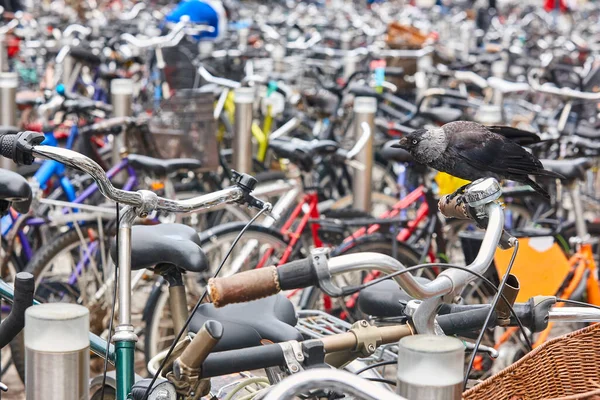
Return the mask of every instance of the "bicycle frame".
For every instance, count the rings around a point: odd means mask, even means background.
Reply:
[[[318,235],[318,231],[320,226],[318,223],[311,223],[309,219],[318,219],[320,215],[318,208],[318,195],[315,191],[304,195],[302,199],[295,208],[280,230],[280,234],[290,238],[289,242],[282,256],[277,265],[279,266],[287,262],[306,227],[309,223],[311,224],[311,229],[313,242],[316,247],[322,247],[323,244]],[[263,256],[256,268],[263,268],[274,251],[270,248]],[[290,231],[292,225],[302,212],[305,207],[307,207],[298,225],[294,231]]]
[[[125,158],[107,172],[107,176],[110,180],[121,172],[127,170],[128,178],[123,187],[124,190],[131,190],[137,186],[138,182],[138,178],[136,172],[129,164],[127,158]],[[2,236],[6,236],[16,225],[20,215],[11,210],[10,214],[6,216],[2,219]],[[33,256],[33,250],[28,238],[23,229],[19,229],[16,234],[21,244],[26,260],[30,260]],[[97,192],[99,187],[94,182],[77,197],[70,202],[74,204],[81,204]],[[30,218],[25,221],[25,225],[31,227],[39,227],[48,223],[48,219],[41,217]],[[63,208],[63,214],[67,213],[69,209]],[[63,165],[55,161],[45,161],[61,165]]]

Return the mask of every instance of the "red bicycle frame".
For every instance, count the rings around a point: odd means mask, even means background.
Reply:
[[[286,263],[305,229],[311,219],[316,220],[320,218],[320,214],[318,210],[318,193],[307,193],[302,199],[293,211],[280,230],[280,234],[290,238],[289,242],[282,256],[277,265],[278,266]],[[320,224],[312,222],[311,227],[312,238],[315,247],[322,247],[323,244],[318,235]],[[269,249],[260,261],[256,268],[262,268],[274,251]],[[294,231],[290,230],[294,222],[303,211],[304,206],[308,207],[298,225]]]

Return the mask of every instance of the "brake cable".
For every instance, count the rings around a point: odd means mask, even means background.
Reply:
[[[112,330],[114,318],[116,301],[117,292],[118,272],[118,256],[114,261],[114,278],[112,302],[111,312],[109,322],[107,338],[107,343],[105,355],[104,359],[103,372],[103,376],[101,390],[101,395],[100,400],[104,400],[109,356],[110,350],[110,345],[112,337]],[[118,201],[115,206],[116,208],[116,219],[117,223],[116,238],[116,254],[119,255],[119,231],[118,227],[120,223],[120,209]]]
[[[142,398],[142,400],[147,400],[148,397],[154,385],[162,370],[165,366],[176,346],[186,330],[197,310],[204,300],[209,291],[206,287],[203,293],[190,313],[185,323],[174,340],[161,364],[155,373]],[[243,228],[234,240],[218,268],[212,278],[217,278],[225,263],[231,254],[234,248],[245,232],[259,217],[269,209],[268,202]]]
[[[477,272],[473,271],[466,267],[447,263],[427,263],[409,267],[401,271],[398,271],[359,285],[344,288],[342,296],[344,296],[356,293],[363,289],[402,274],[425,268],[432,268],[436,267],[443,268],[451,268],[467,272],[473,274],[484,282],[493,290],[498,293],[499,289],[489,279]],[[509,309],[523,335],[523,340],[529,351],[533,349],[531,341],[525,330],[524,326],[509,301],[505,297],[502,293],[502,298],[509,307]]]

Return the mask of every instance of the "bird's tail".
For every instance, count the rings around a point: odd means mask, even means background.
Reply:
[[[548,192],[543,188],[540,186],[535,182],[529,178],[527,178],[525,182],[530,186],[537,192],[547,199],[550,200],[550,196]]]
[[[561,179],[566,179],[564,176],[556,172],[543,169],[540,169],[536,171],[531,173],[533,175],[539,176],[556,178]]]

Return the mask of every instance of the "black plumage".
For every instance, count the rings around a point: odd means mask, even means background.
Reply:
[[[464,121],[447,123],[440,128],[424,129],[419,129],[403,137],[395,147],[399,147],[409,151],[417,161],[438,170],[460,178],[472,181],[480,178],[491,177],[499,180],[506,179],[528,184],[535,190],[547,198],[551,196],[528,176],[543,176],[561,178],[560,174],[545,170],[542,164],[537,158],[515,142],[506,138],[503,134],[510,137],[528,137],[527,132],[508,127],[488,127],[474,122]]]

